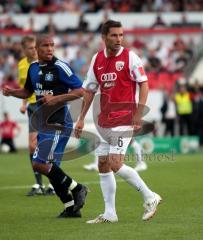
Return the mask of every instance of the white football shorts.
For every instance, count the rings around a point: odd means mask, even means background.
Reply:
[[[120,126],[112,128],[103,128],[99,126],[97,126],[97,129],[99,133],[100,143],[99,141],[98,146],[95,151],[95,152],[97,156],[106,156],[110,154],[120,154],[125,155],[128,146],[132,138],[133,134],[133,127],[131,126]]]

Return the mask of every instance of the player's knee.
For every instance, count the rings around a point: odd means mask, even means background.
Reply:
[[[33,170],[40,173],[43,173],[43,168],[42,170],[41,164],[35,161],[33,161],[32,164]]]
[[[32,161],[32,166],[34,171],[38,171],[38,163],[34,161],[33,163]]]
[[[109,162],[103,159],[104,160],[100,160],[98,164],[99,172],[104,173],[104,172],[108,172],[112,169],[110,169],[110,165]]]
[[[109,165],[110,164],[108,164],[105,162],[99,162],[98,165],[99,168],[103,168]]]
[[[112,171],[116,173],[122,166],[123,162],[122,164],[122,161],[117,160],[117,162],[115,159],[113,162],[112,160],[110,164]]]
[[[118,172],[118,171],[120,168],[121,167],[117,165],[113,165],[112,167],[111,165],[111,168],[114,173]]]

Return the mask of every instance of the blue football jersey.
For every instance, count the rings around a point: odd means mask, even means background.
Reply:
[[[30,65],[26,81],[24,88],[28,90],[31,93],[35,93],[37,101],[44,96],[50,94],[55,96],[67,93],[71,90],[76,89],[82,87],[82,83],[80,79],[75,75],[73,71],[67,63],[60,60],[55,57],[53,57],[52,61],[42,64],[35,62]],[[50,115],[47,121],[49,123],[56,123],[63,124],[68,122],[72,122],[70,114],[66,104],[59,109],[55,109]],[[44,109],[46,110],[50,107],[44,105]],[[40,105],[40,101],[38,101],[39,107]]]

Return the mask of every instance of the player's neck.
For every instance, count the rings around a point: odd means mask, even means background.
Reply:
[[[106,51],[107,57],[111,57],[116,56],[119,51],[119,50],[106,49]]]
[[[51,61],[38,60],[38,61],[40,65],[47,64]]]
[[[105,53],[106,57],[115,57],[119,55],[120,55],[121,51],[122,53],[123,48],[122,45],[119,49],[117,48],[118,49],[107,48],[105,49]]]

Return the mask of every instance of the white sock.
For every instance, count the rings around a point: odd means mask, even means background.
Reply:
[[[77,186],[77,182],[72,179],[72,182],[70,186],[69,187],[70,190],[72,190]]]
[[[98,156],[95,154],[94,164],[97,166],[98,166]]]
[[[116,185],[116,181],[113,172],[110,172],[106,173],[99,173],[100,179],[100,184],[104,200],[105,204],[105,211],[103,215],[108,219],[109,218],[115,217],[117,216],[115,206]]]
[[[48,188],[52,189],[53,190],[54,190],[53,186],[50,182],[48,185]]]
[[[64,203],[64,205],[65,209],[74,205],[74,200],[71,201],[66,203]]]
[[[135,187],[138,191],[140,191],[145,201],[149,198],[154,197],[154,194],[147,186],[138,174],[134,169],[124,164],[117,172],[116,174],[118,175],[126,181],[131,185]]]
[[[142,148],[140,144],[134,140],[132,143],[133,144],[131,144],[135,151],[134,152],[134,153],[136,157],[137,164],[140,164],[138,163],[142,162]]]

